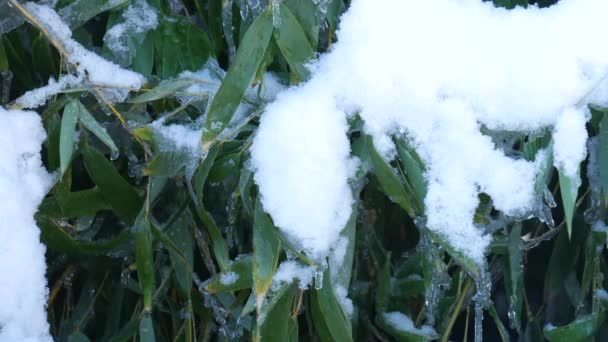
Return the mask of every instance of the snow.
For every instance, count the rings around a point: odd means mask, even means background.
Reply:
[[[433,336],[437,335],[436,331],[431,327],[425,325],[419,328],[416,328],[412,320],[407,316],[399,312],[390,312],[388,313],[383,313],[383,317],[386,322],[394,329],[399,331],[408,332],[414,334],[428,336]]]
[[[130,60],[129,48],[127,38],[132,36],[156,29],[159,23],[158,19],[158,15],[155,9],[144,0],[137,0],[130,5],[122,15],[123,21],[111,27],[106,33],[104,37],[104,41],[110,50],[117,56],[124,60]]]
[[[220,283],[223,285],[231,285],[235,283],[238,280],[239,276],[239,275],[234,272],[229,272],[227,273],[222,273],[220,276]]]
[[[28,91],[22,96],[15,101],[24,108],[36,108],[45,104],[48,99],[64,90],[78,85],[82,83],[84,79],[83,73],[78,75],[66,75],[60,76],[58,80],[55,80],[52,76],[49,80],[48,85],[32,90]]]
[[[425,202],[427,226],[445,238],[458,250],[479,264],[483,264],[485,252],[492,239],[472,222],[480,191],[490,195],[496,208],[508,216],[524,217],[535,209],[536,195],[532,186],[540,165],[507,156],[480,132],[480,128],[534,133],[546,128],[554,130],[555,165],[572,176],[585,156],[585,122],[588,116],[581,99],[608,100],[593,93],[608,71],[608,45],[603,44],[603,15],[608,12],[608,2],[601,0],[564,0],[551,7],[542,9],[532,6],[508,11],[478,0],[438,0],[416,1],[386,0],[354,0],[349,10],[343,15],[337,42],[330,52],[311,64],[312,78],[307,83],[283,92],[266,109],[252,148],[252,163],[264,206],[279,228],[314,258],[325,258],[349,217],[353,200],[348,181],[354,172],[347,135],[347,118],[359,113],[365,123],[364,130],[373,137],[374,144],[385,158],[392,159],[395,151],[391,135],[406,136],[427,165],[428,192]]]
[[[595,290],[595,296],[599,299],[603,301],[607,301],[608,299],[608,293],[606,290],[602,289],[599,289]]]
[[[572,177],[578,173],[580,162],[586,155],[586,147],[588,137],[585,125],[589,118],[586,111],[571,109],[566,109],[558,119],[553,134],[554,142],[554,164],[568,175]]]
[[[297,280],[300,288],[305,290],[312,282],[316,271],[315,267],[302,265],[295,261],[284,261],[279,266],[273,278],[271,288],[275,292],[280,286],[286,283],[288,284]]]
[[[170,151],[177,149],[182,149],[187,151],[193,155],[201,156],[201,146],[200,141],[203,131],[202,127],[197,129],[186,125],[176,124],[164,125],[164,117],[151,123],[150,126],[160,135],[161,141],[159,141],[159,149]]]
[[[337,285],[334,287],[334,291],[335,297],[344,312],[349,318],[352,317],[354,310],[354,306],[352,301],[348,296],[348,291],[344,287]]]
[[[0,341],[51,341],[45,309],[48,292],[45,276],[46,267],[45,260],[45,247],[40,241],[40,232],[33,217],[38,207],[51,185],[52,179],[42,165],[40,154],[41,146],[46,137],[39,115],[31,112],[13,110],[9,112],[0,106],[0,197],[4,199],[0,204],[0,290]]]
[[[99,87],[118,88],[123,91],[108,92],[107,94],[113,96],[105,98],[110,102],[123,101],[130,90],[138,90],[145,82],[145,78],[141,75],[132,71],[124,69],[117,65],[84,48],[81,44],[72,39],[72,33],[69,27],[51,7],[29,2],[23,5],[49,33],[65,51],[68,62],[76,67],[78,78],[82,78],[88,84]],[[15,101],[24,108],[36,107],[42,104],[41,95],[51,96],[64,89],[51,81],[45,90],[40,92],[33,91],[26,94]],[[74,78],[70,79],[60,78],[59,85],[67,87],[73,85]]]

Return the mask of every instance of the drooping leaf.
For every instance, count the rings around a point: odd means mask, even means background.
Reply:
[[[562,199],[568,234],[570,237],[572,234],[572,225],[575,206],[578,194],[578,190],[580,186],[581,182],[580,177],[580,170],[577,170],[576,175],[567,175],[563,170],[559,170],[559,180]]]
[[[291,318],[292,306],[296,292],[296,286],[293,284],[285,284],[278,290],[272,293],[269,302],[261,308],[261,312],[258,316],[258,323],[259,341],[272,341],[281,342],[289,340],[289,326]]]
[[[604,111],[602,114],[602,118],[599,124],[598,147],[598,158],[600,182],[602,190],[604,201],[608,201],[608,116]]]
[[[135,237],[135,245],[137,272],[143,298],[144,311],[148,313],[152,312],[154,292],[156,287],[155,280],[155,276],[152,233],[150,223],[144,212],[138,218],[133,227],[133,233]]]
[[[105,199],[123,220],[128,224],[132,224],[142,206],[143,201],[137,192],[120,175],[113,166],[103,155],[92,148],[85,146],[82,150],[86,168],[92,180],[98,187]]]
[[[274,30],[274,37],[283,55],[289,64],[293,74],[296,76],[296,82],[308,80],[310,73],[305,64],[314,56],[314,52],[301,25],[297,19],[286,5],[281,4],[279,9],[280,13],[280,24],[278,28]]]
[[[140,342],[154,342],[156,341],[154,329],[154,324],[152,318],[150,314],[144,314],[140,320],[139,331]]]
[[[92,18],[101,13],[126,4],[130,1],[128,0],[75,0],[68,5],[59,9],[58,13],[67,24],[72,28],[80,26]]]
[[[510,319],[513,326],[517,331],[521,331],[521,313],[523,305],[523,249],[522,251],[523,245],[521,237],[521,224],[516,224],[511,230],[509,237],[508,250],[508,254],[505,260],[505,282],[509,303]]]
[[[343,311],[335,296],[331,280],[331,276],[328,268],[324,273],[322,277],[322,284],[319,289],[312,290],[311,298],[313,309],[313,320],[318,332],[327,334],[325,336],[321,335],[323,340],[332,341],[353,341],[350,322]],[[318,312],[315,315],[314,311]]]
[[[249,289],[253,286],[253,281],[252,277],[253,273],[253,258],[249,255],[244,255],[231,262],[225,270],[211,278],[205,288],[206,291],[211,293],[236,291],[245,289]]]
[[[429,341],[434,340],[438,338],[437,333],[432,329],[427,328],[423,328],[419,329],[413,326],[401,326],[396,324],[391,321],[385,313],[381,313],[378,317],[377,321],[384,331],[388,332],[392,336],[398,341],[408,342]]]
[[[61,123],[60,146],[60,167],[62,176],[68,168],[71,162],[75,143],[75,132],[79,109],[75,101],[71,101],[65,107]]]
[[[229,69],[208,110],[205,129],[202,139],[204,149],[208,149],[215,139],[223,130],[227,126],[244,96],[247,89],[251,84],[254,78],[259,65],[266,51],[273,29],[272,14],[268,11],[264,11],[252,24],[244,36],[232,64]]]
[[[413,217],[415,216],[414,209],[411,203],[410,198],[405,189],[399,177],[389,164],[384,160],[374,146],[372,139],[370,136],[366,137],[367,148],[374,170],[376,176],[383,189],[389,198],[403,208],[409,215]]]
[[[554,342],[568,341],[577,342],[589,341],[599,328],[605,319],[605,313],[602,311],[574,321],[567,325],[559,327],[545,326],[543,330],[544,335],[549,341]]]
[[[256,296],[257,307],[261,308],[266,294],[270,288],[278,263],[280,250],[280,242],[275,233],[275,229],[269,217],[264,212],[259,199],[256,204],[254,219],[253,246],[253,271],[254,289]]]

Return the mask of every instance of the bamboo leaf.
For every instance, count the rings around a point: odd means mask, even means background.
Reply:
[[[264,212],[259,199],[256,203],[254,221],[253,244],[253,270],[254,288],[256,296],[256,306],[260,310],[266,294],[270,288],[278,263],[280,250],[280,242],[276,235],[274,227],[269,217]]]
[[[75,140],[75,132],[78,115],[78,106],[75,101],[71,101],[65,106],[61,123],[60,144],[60,166],[61,174],[63,175],[70,165],[74,150]]]
[[[208,149],[215,139],[229,123],[237,108],[240,104],[247,90],[254,78],[259,65],[267,48],[273,29],[272,14],[268,11],[264,11],[252,24],[245,34],[237,52],[235,58],[210,106],[207,116],[206,123],[206,129],[203,134],[202,139],[204,149]]]

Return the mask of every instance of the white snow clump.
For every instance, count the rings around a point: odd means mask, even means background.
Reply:
[[[527,7],[509,11],[478,0],[353,0],[350,9],[343,15],[337,42],[330,51],[312,65],[313,76],[307,83],[283,92],[266,109],[252,149],[252,162],[264,207],[281,230],[314,258],[325,258],[349,218],[353,197],[347,181],[354,171],[347,134],[347,118],[358,113],[365,122],[364,131],[372,136],[376,147],[385,158],[391,159],[395,151],[390,135],[407,136],[427,165],[428,192],[425,203],[428,228],[446,238],[459,251],[482,265],[491,237],[472,223],[479,192],[491,195],[495,207],[507,215],[520,216],[532,211],[535,202],[534,183],[539,163],[509,158],[479,131],[482,125],[490,129],[533,133],[548,127],[554,129],[555,163],[568,176],[575,176],[580,162],[585,158],[587,112],[579,100],[605,101],[605,98],[586,96],[604,77],[608,70],[608,45],[604,43],[603,19],[608,10],[608,0],[564,0],[549,8]]]
[[[139,90],[146,80],[143,76],[135,72],[124,69],[117,65],[88,50],[72,38],[72,33],[69,27],[51,7],[29,2],[23,5],[31,15],[41,24],[66,52],[68,62],[76,68],[77,77],[69,75],[61,77],[58,81],[51,79],[48,86],[27,92],[21,97],[17,99],[16,103],[24,108],[35,108],[44,104],[47,98],[65,89],[84,82],[104,88],[114,88],[116,91],[106,92],[106,99],[111,102],[122,102],[131,90]]]
[[[41,145],[46,137],[39,115],[33,112],[12,110],[8,111],[0,106],[0,196],[3,200],[0,205],[0,301],[0,341],[27,341],[36,342],[51,341],[45,309],[48,292],[45,275],[46,268],[45,257],[45,247],[40,241],[40,233],[33,216],[52,183],[52,178],[42,165],[40,154]]]

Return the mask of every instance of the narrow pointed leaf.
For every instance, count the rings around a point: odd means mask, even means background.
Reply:
[[[567,325],[559,327],[545,326],[543,330],[544,335],[549,341],[554,342],[568,341],[569,342],[577,342],[590,341],[592,337],[597,331],[599,329],[605,318],[605,313],[602,311],[586,317],[578,319]]]
[[[410,216],[414,217],[415,215],[410,199],[404,187],[395,171],[392,168],[382,157],[376,149],[373,143],[372,138],[368,136],[366,140],[368,152],[377,178],[383,189],[389,198],[403,208]]]
[[[86,168],[92,180],[99,188],[105,199],[122,219],[128,224],[132,224],[141,208],[143,203],[142,199],[131,185],[125,181],[110,162],[100,153],[90,147],[86,147],[82,149]]]
[[[559,170],[559,180],[561,193],[568,233],[568,236],[571,237],[572,233],[572,226],[574,211],[578,193],[578,190],[581,183],[580,176],[580,171],[577,171],[576,175],[572,176],[566,175],[563,170]]]
[[[256,295],[257,308],[261,308],[264,299],[270,287],[278,264],[280,249],[280,242],[275,233],[275,229],[269,217],[264,212],[259,199],[256,204],[254,219],[253,246],[253,270],[254,288]]]
[[[254,78],[260,63],[263,58],[269,42],[273,29],[272,14],[268,11],[264,11],[252,24],[247,31],[237,52],[235,58],[214,98],[207,115],[206,126],[202,139],[204,149],[207,149],[210,145],[229,123],[241,102],[247,90]]]
[[[292,306],[296,292],[296,286],[293,284],[286,284],[273,294],[268,304],[263,307],[258,318],[259,341],[283,342],[289,340],[289,329]]]
[[[312,316],[316,327],[320,327],[322,331],[327,329],[328,337],[336,341],[345,341],[343,342],[353,341],[350,322],[344,313],[334,293],[329,269],[324,272],[322,287],[312,291],[311,298],[313,310],[320,313]]]
[[[68,168],[70,164],[74,150],[75,140],[74,142],[76,126],[78,115],[78,107],[75,101],[71,101],[65,106],[61,123],[60,140],[60,168],[62,176]]]
[[[135,236],[135,245],[137,272],[143,298],[144,311],[148,313],[152,311],[153,303],[153,299],[155,288],[155,277],[152,240],[152,234],[150,224],[147,217],[142,213],[136,222],[133,228],[133,232]]]
[[[314,57],[314,51],[308,40],[305,32],[295,16],[286,5],[281,4],[279,9],[280,11],[280,25],[274,32],[274,37],[283,55],[289,64],[292,72],[296,77],[298,81],[307,81],[310,75],[310,71],[306,68],[306,64],[310,59]]]
[[[78,118],[80,123],[88,130],[92,133],[113,152],[118,152],[118,148],[115,144],[113,140],[104,127],[100,125],[97,121],[80,101],[75,100],[78,111]]]

